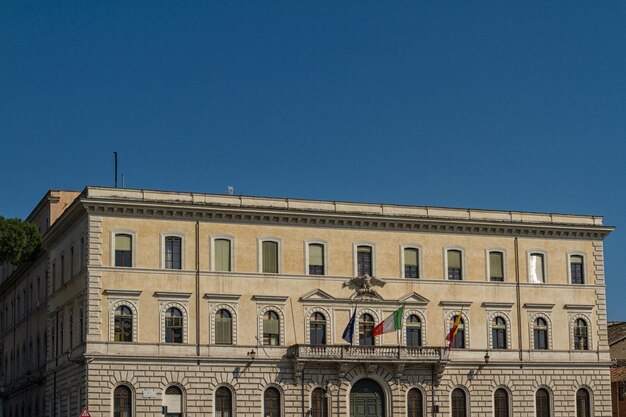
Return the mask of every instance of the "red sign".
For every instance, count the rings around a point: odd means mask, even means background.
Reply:
[[[82,410],[79,417],[91,417],[89,412],[88,411],[87,407],[85,406]]]

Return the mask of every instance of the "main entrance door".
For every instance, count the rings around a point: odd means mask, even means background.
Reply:
[[[361,379],[353,385],[350,395],[350,417],[385,417],[384,402],[384,393],[380,385],[371,379]]]

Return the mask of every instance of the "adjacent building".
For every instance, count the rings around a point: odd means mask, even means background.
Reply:
[[[626,322],[608,322],[608,338],[610,350],[610,355],[613,362],[613,366],[611,370],[611,385],[612,409],[614,417],[626,416]]]
[[[44,275],[47,270],[45,416],[75,416],[87,405],[92,416],[122,417],[159,415],[164,411],[169,417],[198,416],[349,416],[353,417],[446,416],[611,416],[610,358],[607,334],[603,239],[613,230],[595,216],[405,206],[88,187],[66,208],[43,236]],[[378,336],[371,335],[375,325],[403,306],[397,330]],[[17,407],[5,396],[5,416],[26,417],[30,402]],[[352,346],[341,338],[352,316],[356,324]],[[450,349],[445,338],[456,321],[460,325]],[[2,311],[15,299],[4,290]],[[4,361],[14,363],[6,350],[8,336],[4,336]],[[11,387],[5,366],[3,392]]]

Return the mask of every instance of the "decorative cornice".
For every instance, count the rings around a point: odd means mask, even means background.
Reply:
[[[526,309],[533,310],[552,310],[555,304],[534,303],[526,303],[522,306]]]
[[[102,293],[108,297],[125,298],[138,298],[142,292],[141,290],[129,290],[109,289],[105,289]]]
[[[451,308],[467,307],[471,306],[472,302],[470,301],[440,301],[439,305],[443,307],[453,307]]]
[[[81,200],[89,214],[119,216],[189,219],[198,220],[260,224],[276,224],[306,226],[412,231],[438,233],[459,233],[577,239],[603,239],[612,231],[612,227],[602,226],[602,217],[467,209],[452,209],[432,207],[418,207],[334,202],[183,193],[173,193],[145,190],[125,190],[87,187]]]
[[[483,308],[493,310],[508,310],[512,309],[513,303],[500,302],[483,302],[482,305]]]
[[[275,303],[284,304],[289,297],[287,296],[265,295],[252,295],[252,300],[258,303]]]
[[[176,299],[189,299],[192,293],[184,292],[171,292],[161,291],[157,291],[152,295],[155,297],[161,298]]]
[[[237,294],[230,294],[210,293],[205,293],[203,297],[204,298],[211,301],[225,301],[236,302],[240,299],[241,295]]]
[[[563,308],[566,310],[579,311],[593,311],[594,305],[571,304],[565,304]]]

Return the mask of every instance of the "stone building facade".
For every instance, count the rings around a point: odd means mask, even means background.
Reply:
[[[32,262],[18,267],[8,264],[0,265],[0,416],[42,416],[45,411],[45,390],[47,358],[46,354],[47,326],[47,285],[49,266],[47,254],[43,250]],[[79,192],[52,190],[46,194],[28,217],[27,220],[36,226],[40,234],[45,236],[50,227],[73,201],[78,196]]]
[[[602,217],[484,210],[416,207],[87,187],[52,226],[43,239],[50,276],[47,303],[48,346],[45,415],[55,417],[77,415],[85,405],[93,416],[190,416],[388,416],[610,416],[611,412],[609,351],[607,340],[603,240],[613,229],[602,224]],[[400,330],[373,337],[372,327],[403,306]],[[352,347],[341,338],[352,315],[356,322]],[[72,253],[81,253],[72,274],[59,274]],[[451,350],[445,340],[458,315],[462,319]],[[374,276],[369,285],[352,278]],[[9,417],[25,417],[9,409]]]

